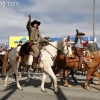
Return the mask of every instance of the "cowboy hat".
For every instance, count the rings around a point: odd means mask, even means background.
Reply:
[[[76,35],[76,36],[81,35],[82,35],[82,36],[86,34],[82,32],[79,32],[77,28],[76,31],[77,32]]]
[[[36,20],[35,19],[32,23],[31,21],[31,26],[35,25],[33,24],[38,24],[38,26],[42,23]]]

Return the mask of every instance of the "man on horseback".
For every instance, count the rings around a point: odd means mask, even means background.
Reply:
[[[22,41],[19,41],[19,45],[18,43],[17,48],[18,46],[22,46]]]
[[[35,64],[36,63],[40,52],[39,47],[39,43],[43,41],[47,42],[47,40],[42,37],[39,31],[39,28],[38,28],[41,23],[39,21],[35,20],[32,22],[31,21],[31,15],[29,15],[29,19],[26,27],[27,27],[29,39],[29,45],[33,51],[33,64]]]
[[[76,29],[77,34],[76,32],[75,43],[75,47],[77,55],[78,53],[79,59],[79,69],[80,71],[84,60],[83,47],[87,45],[88,43],[88,41],[87,41],[83,43],[82,38],[83,35],[86,35],[84,33],[80,32]]]

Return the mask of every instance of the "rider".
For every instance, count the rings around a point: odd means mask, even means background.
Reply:
[[[79,57],[79,70],[81,70],[81,67],[84,60],[83,47],[87,45],[89,40],[84,42],[82,40],[82,36],[85,35],[84,33],[80,32],[76,29],[77,34],[76,32],[75,43],[75,45],[76,51]]]
[[[26,27],[27,27],[29,39],[29,46],[32,48],[33,52],[33,64],[35,64],[38,59],[37,59],[39,55],[40,52],[39,47],[39,43],[43,41],[47,42],[47,40],[42,37],[39,31],[39,28],[38,28],[41,23],[39,21],[35,20],[32,22],[31,21],[31,15],[29,15],[29,19]]]
[[[22,41],[19,41],[19,45],[18,43],[17,48],[18,46],[22,46]]]

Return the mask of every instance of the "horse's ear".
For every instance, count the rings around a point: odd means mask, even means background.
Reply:
[[[70,35],[66,38],[69,40],[70,40]]]
[[[67,39],[65,39],[65,42],[67,42]]]

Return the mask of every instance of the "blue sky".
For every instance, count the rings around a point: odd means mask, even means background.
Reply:
[[[67,37],[68,35],[73,36],[75,36],[76,32],[76,31],[74,30],[79,29],[79,31],[83,32],[87,35],[85,36],[92,36],[93,34],[93,0],[0,0],[0,4],[4,2],[6,3],[11,2],[15,3],[16,2],[20,3],[18,4],[20,5],[12,6],[7,6],[7,5],[3,7],[4,6],[0,5],[0,42],[4,42],[8,41],[8,36],[27,36],[28,34],[26,28],[26,24],[28,20],[28,15],[31,14],[32,18],[32,20],[38,20],[42,23],[41,24],[39,28],[41,33],[44,38],[44,36],[57,37]],[[96,2],[96,18],[95,23],[96,21],[95,28],[95,33],[98,41],[99,47],[100,45],[100,39],[99,41],[100,35],[100,10],[100,0],[95,0]]]

